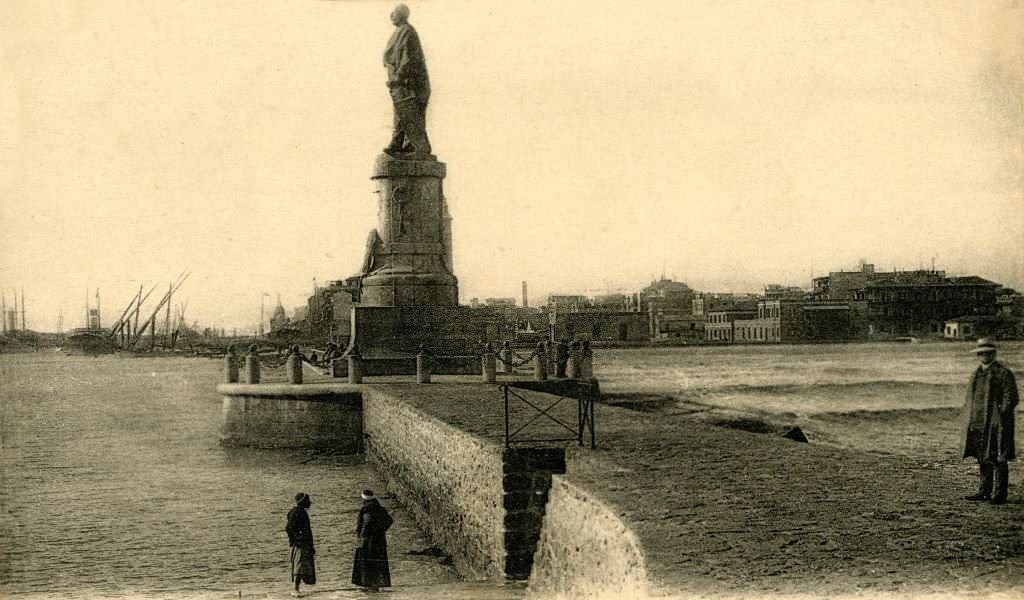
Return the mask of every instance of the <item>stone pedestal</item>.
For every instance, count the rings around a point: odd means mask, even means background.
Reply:
[[[458,306],[458,283],[452,271],[451,220],[444,197],[442,182],[446,172],[445,164],[434,160],[399,160],[383,154],[377,158],[372,178],[377,183],[378,203],[378,228],[371,233],[368,241],[361,282],[360,305],[366,307]]]

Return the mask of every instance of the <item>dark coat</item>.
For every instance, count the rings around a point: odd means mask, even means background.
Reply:
[[[980,367],[973,374],[968,388],[964,414],[963,457],[976,457],[980,462],[987,463],[1004,462],[1015,459],[1015,410],[1019,400],[1017,387],[1013,373],[999,362],[993,362],[987,370]]]
[[[364,502],[357,518],[356,532],[359,539],[359,545],[356,550],[352,575],[352,583],[360,587],[378,588],[391,586],[387,549],[386,532],[393,523],[393,519],[375,498]]]
[[[286,532],[288,536],[291,549],[292,580],[299,578],[307,584],[316,584],[315,552],[312,532],[308,514],[304,508],[298,505],[290,510],[287,516]]]

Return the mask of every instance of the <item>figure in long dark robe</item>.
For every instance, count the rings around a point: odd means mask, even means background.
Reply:
[[[307,510],[311,505],[311,498],[306,493],[300,493],[296,495],[296,506],[290,510],[287,516],[286,532],[288,536],[291,549],[291,576],[294,583],[295,595],[300,595],[300,583],[311,585],[316,584],[315,551],[309,516]]]
[[[980,481],[978,493],[964,498],[973,501],[989,501],[993,504],[1006,504],[1008,491],[1008,462],[1015,459],[1015,411],[1019,398],[1018,391],[1013,373],[996,360],[996,348],[988,339],[980,339],[974,351],[978,354],[981,364],[973,374],[968,388],[964,417],[963,458],[974,457],[979,461]]]
[[[408,22],[409,10],[404,4],[398,4],[391,14],[391,19],[396,28],[387,45],[384,55],[384,63],[388,72],[387,84],[394,106],[394,130],[391,142],[383,151],[393,157],[415,158],[427,158],[431,151],[425,124],[425,115],[430,93],[430,88],[424,56],[417,32]]]
[[[393,523],[393,519],[378,501],[371,490],[364,490],[362,494],[363,505],[358,513],[356,531],[359,542],[355,555],[352,576],[352,584],[374,591],[391,586],[387,549],[386,532]]]

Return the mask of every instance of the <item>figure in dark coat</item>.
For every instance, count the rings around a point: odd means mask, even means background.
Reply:
[[[391,142],[383,151],[393,156],[427,157],[431,151],[425,125],[425,114],[430,93],[430,86],[423,52],[416,30],[408,23],[409,9],[403,4],[398,4],[391,14],[391,19],[396,28],[387,45],[384,55],[384,62],[388,74],[387,85],[394,105],[394,132]]]
[[[364,490],[362,494],[363,504],[358,514],[356,531],[359,541],[355,554],[352,576],[352,584],[375,591],[382,587],[391,587],[387,549],[386,532],[393,523],[393,519],[377,500],[371,490]]]
[[[316,573],[314,557],[315,553],[312,531],[307,510],[311,505],[310,497],[303,492],[296,495],[296,506],[290,510],[287,516],[286,532],[288,536],[291,549],[291,576],[295,586],[295,594],[298,596],[301,582],[311,585],[316,583]]]
[[[1015,410],[1019,400],[1018,391],[1013,373],[995,359],[997,349],[988,339],[980,339],[974,352],[978,354],[981,364],[972,376],[968,390],[964,413],[963,458],[974,457],[979,461],[980,481],[978,493],[965,497],[968,501],[990,501],[994,504],[1003,504],[1007,502],[1008,482],[1008,461],[1015,460]]]

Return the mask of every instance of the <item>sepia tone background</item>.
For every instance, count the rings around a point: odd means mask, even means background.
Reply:
[[[808,285],[811,278],[865,259],[885,269],[936,265],[952,274],[975,274],[1019,289],[1024,287],[1023,8],[1021,2],[576,2],[409,2],[426,53],[433,89],[427,122],[436,154],[450,166],[445,188],[454,220],[455,268],[464,302],[472,296],[517,296],[521,280],[529,281],[533,300],[552,292],[637,288],[662,271],[706,291],[757,290],[767,282]],[[262,293],[280,294],[287,308],[303,302],[313,283],[354,275],[360,265],[366,233],[375,225],[376,199],[369,177],[373,159],[388,140],[392,118],[380,56],[391,31],[389,2],[221,0],[62,2],[6,1],[0,16],[0,288],[26,287],[29,328],[54,331],[61,310],[65,328],[80,326],[86,288],[100,288],[105,308],[122,307],[141,283],[165,283],[187,267],[196,272],[183,290],[190,316],[205,325],[255,328]]]

